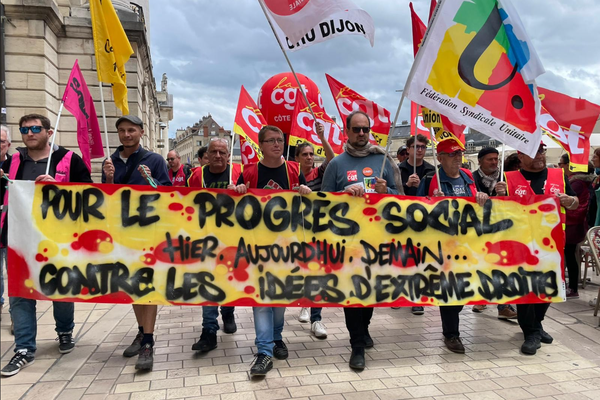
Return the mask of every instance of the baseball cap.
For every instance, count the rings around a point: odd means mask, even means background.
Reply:
[[[397,155],[403,152],[406,152],[407,151],[407,147],[404,145],[400,147],[399,147],[397,151]]]
[[[440,153],[452,153],[458,151],[464,151],[464,148],[458,143],[454,140],[452,139],[448,139],[442,141],[437,144],[437,152]]]
[[[117,120],[115,126],[118,129],[119,124],[124,121],[128,121],[136,125],[140,126],[141,129],[143,129],[143,122],[139,117],[132,115],[124,115]]]

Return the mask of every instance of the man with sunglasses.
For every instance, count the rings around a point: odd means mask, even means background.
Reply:
[[[398,194],[403,194],[402,183],[397,165],[384,149],[369,142],[370,130],[370,120],[367,114],[361,111],[354,111],[346,117],[346,132],[348,139],[345,145],[345,151],[331,160],[325,172],[321,188],[322,192],[344,192],[361,198],[365,193]],[[354,369],[361,370],[365,368],[365,348],[373,347],[374,344],[368,329],[373,313],[373,307],[344,307],[345,322],[350,335],[350,341],[352,352],[349,361],[349,366]],[[383,173],[381,170],[384,157],[388,157]]]
[[[446,139],[437,144],[437,158],[440,163],[439,175],[440,187],[438,185],[435,173],[425,176],[418,188],[417,195],[431,197],[475,197],[478,204],[482,206],[490,197],[486,194],[478,191],[470,171],[461,167],[464,150],[461,144],[452,139]],[[459,325],[459,313],[463,310],[462,306],[440,306],[444,343],[449,350],[455,353],[464,354],[465,349],[460,338]]]
[[[169,177],[173,186],[177,186],[181,187],[186,185],[191,173],[190,169],[182,164],[179,153],[175,150],[171,150],[167,155],[166,159],[168,164],[169,169],[168,171]]]
[[[115,124],[121,144],[109,158],[103,162],[102,183],[130,185],[146,185],[152,182],[164,186],[172,186],[164,159],[158,154],[144,149],[140,142],[144,133],[142,120],[136,116],[126,115],[119,118]],[[151,305],[133,304],[133,308],[138,325],[138,332],[132,343],[123,353],[123,357],[132,357],[138,354],[138,358],[135,368],[139,370],[151,370],[153,365],[153,349],[154,341],[153,334],[156,322],[157,306]]]
[[[518,157],[521,164],[521,169],[517,171],[510,171],[505,173],[506,181],[496,183],[496,191],[499,196],[515,196],[526,197],[543,194],[554,195],[558,197],[561,205],[561,220],[565,222],[565,210],[576,210],[579,204],[577,195],[570,185],[568,179],[561,168],[547,168],[545,143],[541,143],[534,158],[519,152]],[[524,335],[524,342],[521,347],[521,353],[528,355],[535,355],[542,343],[549,344],[553,343],[553,338],[543,329],[542,322],[551,303],[543,303],[541,304],[517,304],[517,318]]]
[[[306,186],[306,181],[297,162],[285,161],[282,157],[284,145],[284,133],[276,126],[266,125],[258,132],[259,146],[264,158],[259,163],[247,165],[237,181],[237,186],[230,186],[238,193],[245,194],[248,188],[280,190],[297,190],[299,194],[311,194],[311,189]],[[255,343],[257,350],[257,354],[250,371],[251,376],[265,376],[273,367],[272,357],[282,360],[288,358],[288,350],[282,338],[284,322],[285,307],[253,307],[254,323],[256,336]]]
[[[233,168],[231,180],[236,182],[241,172],[241,164],[234,164],[232,166],[228,163],[230,153],[228,140],[224,138],[214,138],[209,142],[206,153],[208,158],[208,163],[194,169],[192,174],[188,181],[188,187],[205,188],[225,189],[229,187],[231,183],[230,178],[230,168]],[[199,339],[196,343],[192,345],[192,350],[203,353],[210,351],[217,348],[217,332],[220,328],[217,318],[219,313],[219,306],[202,306],[202,331]],[[231,334],[237,332],[237,327],[234,313],[235,307],[221,306],[221,314],[223,322],[223,332]]]
[[[55,145],[49,161],[50,149],[49,142],[53,132],[50,121],[47,117],[36,114],[28,114],[19,119],[19,130],[25,147],[19,147],[15,153],[2,164],[0,176],[7,176],[11,180],[22,180],[52,182],[69,182],[92,183],[90,172],[80,156],[60,146]],[[36,300],[14,297],[9,297],[10,311],[14,325],[15,345],[14,350],[15,354],[9,362],[0,372],[4,376],[12,376],[16,374],[23,368],[33,363],[35,359],[37,327]],[[74,347],[72,333],[74,326],[74,303],[64,302],[53,302],[53,315],[56,323],[59,345],[59,352],[64,354],[72,351]],[[2,245],[7,246],[7,222],[6,213],[2,213]],[[4,181],[0,186],[4,207],[8,207],[8,195]],[[45,175],[48,162],[50,162],[49,174]]]

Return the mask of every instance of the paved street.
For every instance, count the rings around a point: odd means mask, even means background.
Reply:
[[[46,301],[38,303],[38,349],[35,363],[15,376],[0,380],[2,400],[23,399],[47,400],[106,399],[114,400],[193,399],[213,400],[254,399],[318,399],[322,400],[417,399],[517,400],[522,399],[600,399],[600,328],[588,303],[598,292],[599,277],[593,277],[594,283],[580,291],[581,299],[552,306],[544,323],[545,329],[555,337],[553,345],[543,345],[535,356],[525,356],[518,353],[523,337],[516,322],[497,320],[495,307],[490,307],[482,314],[474,314],[468,306],[461,312],[461,334],[467,350],[466,355],[450,354],[441,341],[441,325],[438,308],[427,308],[424,316],[413,316],[408,309],[376,309],[370,330],[376,345],[367,351],[367,368],[359,374],[350,370],[347,363],[350,351],[342,310],[334,308],[324,309],[323,316],[329,335],[325,341],[311,337],[309,325],[295,320],[299,309],[287,309],[284,336],[290,351],[289,360],[275,362],[275,366],[265,379],[250,379],[248,373],[254,350],[254,331],[249,308],[236,308],[238,331],[232,335],[219,334],[218,348],[204,355],[197,355],[189,349],[199,336],[201,329],[201,310],[195,307],[161,307],[159,312],[154,370],[150,373],[135,373],[135,358],[127,359],[121,356],[123,349],[130,344],[137,330],[131,306],[76,303],[76,349],[65,356],[58,352],[51,307]],[[1,325],[2,366],[6,364],[13,354],[13,338],[8,332],[10,321],[5,309]]]

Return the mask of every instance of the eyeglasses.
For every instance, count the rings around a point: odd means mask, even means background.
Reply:
[[[28,134],[28,133],[30,129],[32,133],[36,134],[41,132],[43,128],[42,126],[31,126],[29,127],[20,127],[19,129],[20,133],[24,135]]]
[[[410,145],[410,148],[414,148],[413,147],[417,149],[417,150],[421,150],[422,151],[426,150],[427,146],[423,145],[415,145],[417,146],[412,145],[411,147]]]
[[[276,143],[279,144],[283,144],[284,142],[285,141],[281,138],[276,138],[278,139],[272,138],[271,139],[263,140],[262,143],[266,143],[270,145],[272,145]]]
[[[443,152],[438,154],[444,154],[451,158],[453,158],[457,156],[461,156],[465,153],[464,152],[459,150],[451,153],[445,153]]]
[[[357,134],[361,132],[361,131],[366,134],[370,132],[370,127],[352,127],[352,129],[353,133]]]
[[[167,161],[173,161],[176,159],[174,158],[166,158]]]

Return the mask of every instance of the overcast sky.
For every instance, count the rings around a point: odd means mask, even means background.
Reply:
[[[256,101],[260,87],[271,75],[290,71],[257,1],[258,0],[152,0],[150,6],[151,52],[158,89],[163,72],[168,74],[168,92],[174,95],[174,118],[170,125],[170,136],[174,136],[176,129],[192,125],[209,112],[224,129],[232,129],[240,88],[243,84]],[[306,75],[317,84],[324,98],[326,109],[331,116],[338,116],[325,76],[325,72],[391,111],[393,117],[401,95],[395,91],[403,87],[413,60],[410,14],[407,0],[353,0],[373,17],[375,28],[375,42],[372,48],[367,40],[359,36],[347,35],[288,54],[296,71]],[[596,0],[512,0],[547,72],[536,81],[541,86],[600,104],[600,22],[600,2]],[[427,19],[430,0],[414,0],[415,10],[423,20]],[[399,120],[408,119],[410,107],[406,101]]]

